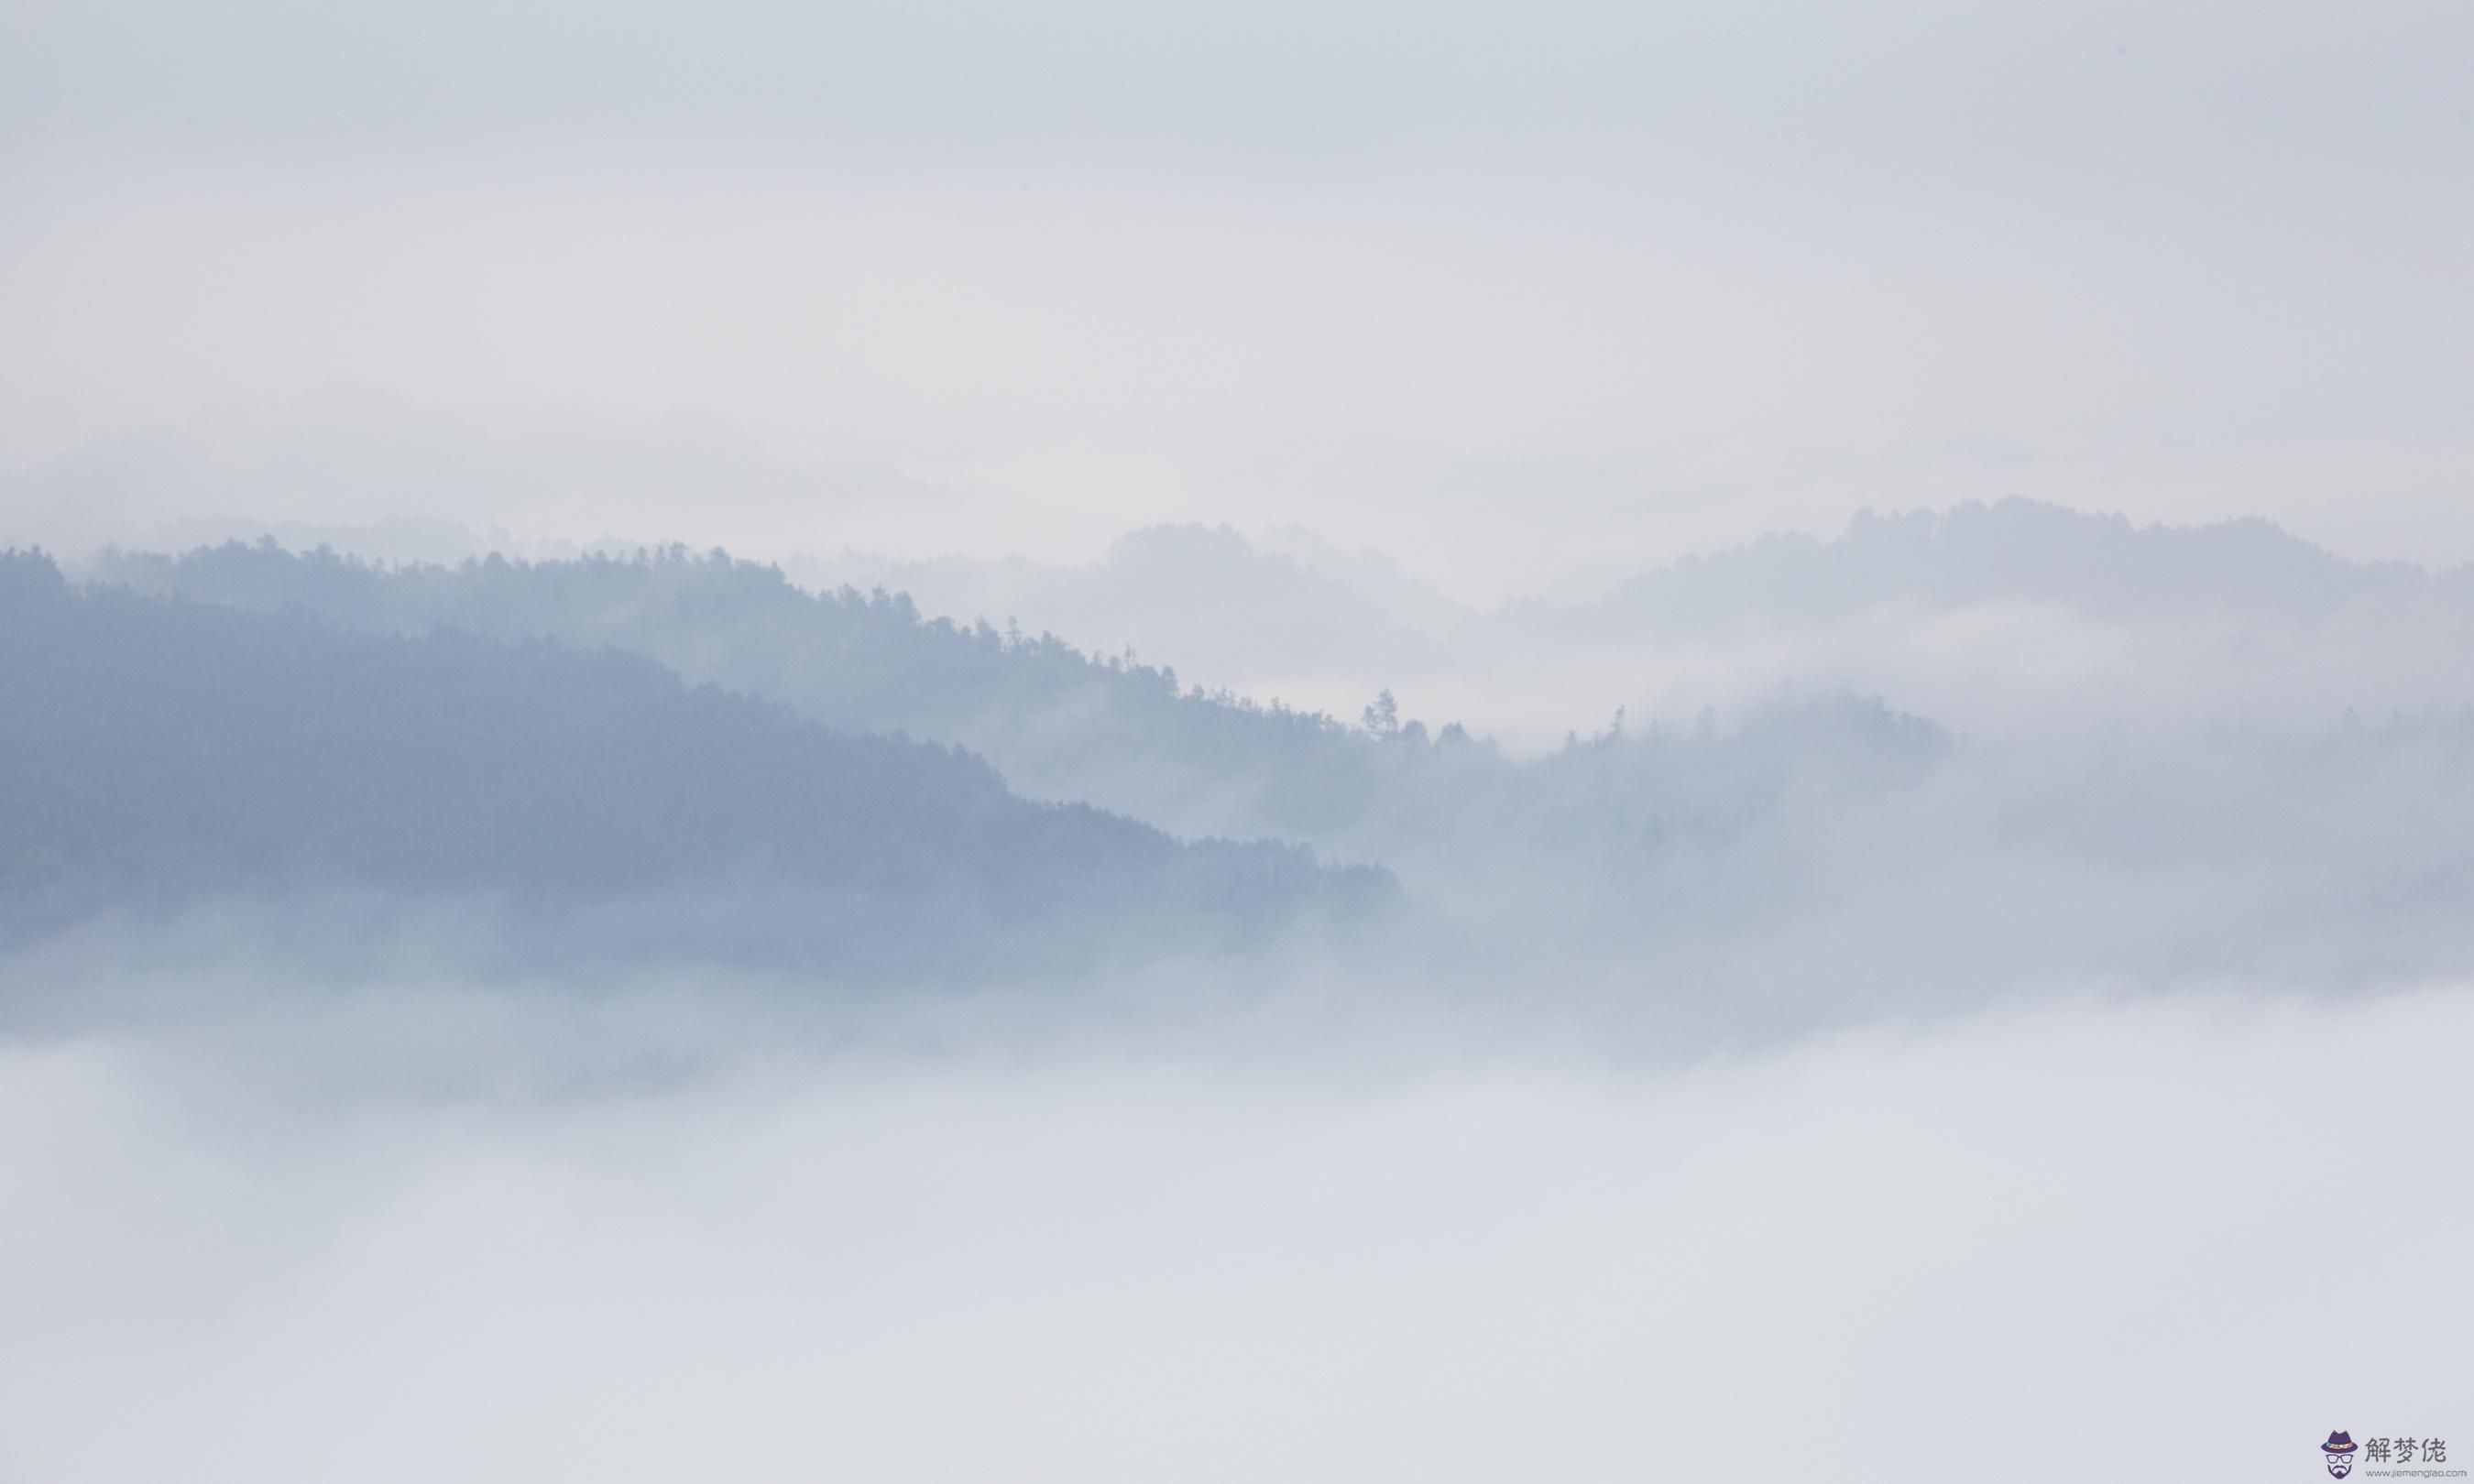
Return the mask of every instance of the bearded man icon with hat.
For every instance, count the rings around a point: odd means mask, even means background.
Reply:
[[[2341,1479],[2350,1472],[2356,1445],[2345,1430],[2333,1431],[2321,1447],[2326,1458],[2326,1466],[2331,1476]]]

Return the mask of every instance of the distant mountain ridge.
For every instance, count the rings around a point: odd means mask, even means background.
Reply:
[[[792,580],[821,590],[851,584],[907,593],[924,612],[968,622],[977,617],[1017,618],[1035,632],[1055,632],[1107,654],[1132,647],[1143,655],[1170,658],[1190,672],[1231,679],[1402,672],[1435,665],[1444,658],[1438,636],[1475,617],[1401,580],[1374,582],[1364,562],[1341,570],[1326,553],[1321,562],[1272,550],[1225,525],[1163,524],[1129,531],[1116,539],[1100,562],[1085,565],[1050,565],[1016,559],[991,562],[951,557],[899,562],[849,552],[837,559],[794,559],[783,563]]]
[[[1837,538],[1779,534],[1637,574],[1595,603],[1557,605],[1532,601],[1509,606],[1496,620],[1522,633],[1706,632],[1752,622],[1816,624],[1883,604],[1904,602],[1941,608],[2009,602],[2051,603],[2110,619],[2207,610],[2278,613],[2306,620],[2323,617],[2351,601],[2377,593],[2474,595],[2466,568],[2437,574],[2408,562],[2351,562],[2264,519],[2246,518],[2194,526],[2136,525],[2121,515],[2097,515],[2015,497],[1908,513],[1859,512]]]

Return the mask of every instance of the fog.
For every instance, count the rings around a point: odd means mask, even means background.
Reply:
[[[50,1479],[617,1476],[1498,1477],[1684,1468],[1711,1478],[2070,1478],[2123,1459],[2191,1459],[2205,1473],[2307,1473],[2329,1428],[2444,1437],[2466,1392],[2450,1346],[2474,1310],[2455,1271],[2468,1199],[2448,1175],[2474,1106],[2453,1065],[2474,1027],[2474,728],[2462,686],[2462,573],[2349,562],[2267,525],[2159,527],[2009,504],[1852,520],[1842,536],[1716,550],[1577,598],[1483,610],[1438,602],[1391,562],[1293,533],[1139,532],[1100,566],[922,562],[873,575],[966,597],[990,581],[1084,622],[1152,626],[1237,669],[1319,650],[1336,685],[1425,664],[1503,718],[1637,693],[1515,682],[1522,663],[1608,654],[1636,678],[1688,651],[1724,684],[1543,741],[1421,718],[1414,683],[1346,720],[1185,681],[1166,667],[824,583],[871,576],[850,552],[799,572],[675,548],[387,562],[257,542],[0,560],[0,1476]]]
[[[2072,1478],[2122,1460],[2181,1460],[2202,1473],[2302,1476],[2327,1423],[2438,1428],[2464,1399],[2454,1338],[2474,1316],[2456,1270],[2468,1200],[2440,1147],[2474,1113],[2454,1064],[2474,1002],[2453,986],[2327,1002],[2224,985],[2139,1001],[2080,995],[1664,1068],[1531,1047],[1370,1060],[1303,1041],[1287,1053],[955,1041],[933,1053],[856,1040],[709,1059],[652,1081],[609,1070],[546,1086],[520,1069],[596,1041],[618,1067],[652,1020],[612,1013],[568,1020],[558,1039],[490,1014],[412,1037],[368,1002],[306,1010],[282,1026],[12,1041],[0,1079],[8,1188],[0,1468],[24,1478],[615,1477],[953,1477],[1582,1476],[1684,1467],[1706,1477]],[[353,1043],[441,1065],[449,1091],[340,1086],[309,1060]]]
[[[2474,618],[2474,586],[2463,563],[2354,562],[2260,519],[2183,525],[2014,499],[1860,511],[1817,539],[1771,536],[1481,609],[1457,602],[1377,548],[1346,550],[1302,527],[1154,526],[1125,534],[1093,564],[893,559],[851,550],[786,561],[791,579],[820,589],[842,584],[908,592],[928,614],[1004,618],[1070,636],[1094,651],[1171,659],[1185,678],[1346,717],[1382,688],[1434,724],[1453,719],[1527,754],[1603,727],[1618,706],[1640,723],[1688,724],[1704,706],[1733,716],[1795,688],[1854,688],[1982,737],[2077,741],[2093,731],[2161,735],[2242,727],[2292,736],[2323,732],[2346,715],[2376,720],[2474,702],[2458,652]]]
[[[1405,667],[1397,697],[1324,713],[1188,680],[1158,649],[1130,660],[979,619],[932,618],[910,593],[804,590],[775,568],[688,553],[399,566],[262,545],[96,556],[83,596],[49,565],[19,563],[36,626],[23,662],[30,727],[23,782],[33,874],[56,901],[110,902],[103,872],[191,903],[253,899],[317,863],[391,891],[489,900],[472,941],[532,956],[782,958],[864,979],[1061,971],[1097,946],[1177,958],[1241,940],[1308,964],[1334,950],[1373,993],[1487,993],[1504,978],[1541,979],[1598,1017],[1661,1019],[1691,1038],[1777,1035],[1888,1010],[1973,1004],[2021,984],[2084,978],[2155,985],[2208,974],[2342,990],[2365,976],[2449,977],[2468,947],[2474,694],[2452,657],[2472,622],[2462,573],[2347,563],[2268,526],[2144,527],[2013,503],[1856,523],[1832,542],[1765,543],[1643,574],[1592,604],[1519,607],[1413,630],[1366,586],[1213,530],[1142,532],[1103,569],[893,567],[934,603],[992,575],[1051,610],[1157,632],[1235,668],[1315,651],[1352,700]],[[152,739],[145,792],[122,788],[108,828],[76,826],[56,801],[100,788],[130,730]],[[161,687],[148,646],[178,637],[191,672],[221,673],[229,704]],[[285,787],[255,802],[234,788],[270,750],[297,757]],[[867,906],[801,906],[826,887]],[[463,712],[492,715],[502,737],[467,731]],[[849,732],[913,740],[855,748]],[[1379,922],[1361,908],[1397,887]]]
[[[0,1484],[559,1478],[1249,1479],[2314,1477],[2468,1457],[2463,1149],[2474,1114],[2474,111],[2463,5],[2108,4],[2038,14],[1921,0],[1737,7],[997,4],[0,1]]]

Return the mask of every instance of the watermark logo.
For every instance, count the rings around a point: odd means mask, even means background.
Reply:
[[[2358,1456],[2367,1478],[2399,1477],[2467,1477],[2468,1470],[2435,1467],[2450,1463],[2446,1440],[2440,1437],[2375,1436],[2358,1446],[2346,1430],[2333,1430],[2319,1447],[2329,1476],[2343,1480],[2356,1472]]]

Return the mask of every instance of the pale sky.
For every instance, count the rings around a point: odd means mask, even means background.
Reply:
[[[1779,528],[1835,530],[1855,511],[2020,493],[2151,519],[2265,514],[2350,556],[2474,561],[2474,13],[2461,5],[1979,7],[1251,6],[516,6],[95,5],[9,0],[0,51],[0,539],[125,534],[201,515],[336,521],[431,514],[538,539],[680,539],[764,554],[844,547],[1086,560],[1125,528],[1162,519],[1305,524],[1482,602]]]

